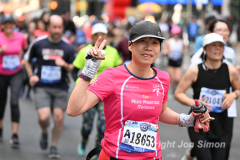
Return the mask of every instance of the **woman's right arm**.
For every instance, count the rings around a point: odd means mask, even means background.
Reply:
[[[100,101],[100,99],[97,95],[92,92],[87,90],[87,87],[88,89],[90,83],[89,82],[84,80],[81,77],[74,89],[70,97],[67,108],[67,114],[70,116],[74,117],[79,115],[83,113],[94,106],[96,104]]]
[[[194,104],[194,100],[188,97],[185,93],[188,88],[197,80],[198,70],[198,66],[194,66],[194,67],[188,70],[185,74],[180,81],[180,82],[176,90],[174,95],[176,100],[177,100],[181,103],[188,106],[193,106]]]
[[[91,58],[87,58],[86,60],[86,64],[82,71],[81,77],[74,89],[70,97],[67,108],[67,114],[74,117],[79,115],[91,108],[100,101],[100,98],[92,92],[88,91],[87,88],[89,87],[90,81],[90,80],[94,78],[101,63],[101,60],[94,60]],[[101,41],[103,39],[99,37],[96,42],[94,47],[91,48],[87,51],[86,56],[87,57],[91,56],[94,57],[97,55],[100,56],[104,56],[101,51],[104,47],[106,44],[106,40]]]

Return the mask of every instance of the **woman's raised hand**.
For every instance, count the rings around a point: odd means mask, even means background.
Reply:
[[[95,47],[93,47],[86,51],[86,56],[85,54],[86,60],[86,64],[84,68],[83,69],[82,73],[83,75],[89,77],[87,78],[93,79],[95,76],[101,63],[101,60],[103,60],[105,55],[107,52],[102,49],[105,47],[107,41],[105,40],[102,41],[102,37],[100,36],[97,40],[94,46]]]
[[[94,46],[95,47],[90,48],[89,51],[92,56],[94,57],[98,56],[96,57],[104,57],[106,53],[107,52],[103,52],[103,48],[105,47],[107,41],[106,39],[104,40],[103,41],[101,36],[99,36]]]

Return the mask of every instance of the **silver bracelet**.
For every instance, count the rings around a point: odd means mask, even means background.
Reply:
[[[177,120],[177,124],[181,127],[193,127],[194,126],[194,122],[195,118],[194,119],[191,115],[187,115],[182,113],[183,114],[180,114]]]

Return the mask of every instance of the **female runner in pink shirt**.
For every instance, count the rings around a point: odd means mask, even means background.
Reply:
[[[22,65],[21,58],[21,51],[26,50],[28,46],[25,38],[23,34],[18,32],[13,32],[14,25],[14,21],[13,17],[9,16],[4,16],[2,22],[4,31],[0,33],[0,141],[2,140],[3,134],[3,120],[5,107],[7,99],[7,90],[10,85],[11,92],[11,97],[10,102],[11,110],[12,132],[12,136],[10,142],[12,145],[12,147],[19,147],[18,134],[17,136],[18,131],[20,116],[19,106],[18,102],[20,89],[21,89],[23,81]]]
[[[82,72],[79,77],[81,78],[79,82],[73,91],[68,104],[67,113],[70,116],[77,116],[83,113],[100,101],[103,101],[106,128],[104,138],[101,143],[102,149],[98,160],[115,160],[120,159],[143,160],[162,160],[161,149],[158,121],[170,124],[189,127],[193,125],[195,117],[191,112],[191,115],[179,114],[167,107],[167,97],[170,80],[169,73],[150,67],[152,63],[156,60],[160,52],[161,44],[164,39],[161,35],[161,30],[157,24],[147,21],[141,21],[134,25],[130,33],[129,50],[132,55],[132,61],[128,64],[113,68],[108,69],[100,74],[89,87],[89,81],[95,76],[101,61],[93,57],[97,55],[102,56],[106,55],[102,50],[107,42],[99,37],[94,47],[88,50],[86,54],[86,64]],[[213,120],[206,111],[201,120],[203,122]]]

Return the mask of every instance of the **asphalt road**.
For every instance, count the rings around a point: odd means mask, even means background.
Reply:
[[[8,104],[5,113],[4,123],[3,142],[0,142],[0,160],[48,160],[48,150],[44,151],[40,149],[39,144],[39,140],[41,131],[38,122],[38,116],[33,102],[20,98],[21,119],[19,133],[20,142],[21,144],[19,149],[12,149],[9,142],[11,135],[11,128],[9,106]],[[161,136],[161,140],[164,145],[162,149],[163,160],[181,160],[181,157],[185,154],[186,150],[190,147],[189,138],[187,133],[187,129],[172,125],[167,125],[159,122],[159,131]],[[58,144],[58,150],[61,156],[61,160],[83,160],[86,158],[78,156],[77,151],[77,146],[81,138],[80,133],[80,129],[82,125],[82,117],[80,116],[73,118],[66,115],[64,123],[64,129],[60,140]],[[230,160],[239,160],[240,154],[240,119],[238,116],[234,121],[234,133],[232,143],[230,156]],[[175,100],[173,99],[168,101],[168,106],[175,111],[181,113],[188,113],[189,108],[180,104]],[[96,129],[94,129],[90,136],[90,140],[87,149],[88,153],[95,145],[95,141]],[[51,139],[51,125],[48,130],[49,134],[49,144]],[[192,93],[191,89],[187,90],[187,95],[191,97]],[[185,59],[184,67],[188,66],[187,65],[188,59]],[[70,92],[74,85],[72,82]],[[237,104],[240,104],[240,98],[237,102]],[[238,109],[238,115],[240,115],[240,109]],[[180,147],[182,143],[184,143],[184,147]]]

